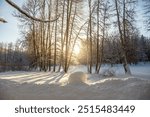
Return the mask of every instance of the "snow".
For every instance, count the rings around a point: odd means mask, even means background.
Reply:
[[[68,73],[66,74],[63,72],[58,73],[50,72],[26,72],[22,71],[14,72],[6,72],[0,73],[0,99],[52,99],[56,100],[63,99],[85,99],[83,100],[90,99],[150,99],[150,65],[149,63],[143,64],[145,63],[143,63],[136,65],[132,65],[130,66],[132,74],[132,76],[130,75],[124,75],[124,73],[122,65],[115,65],[114,67],[110,67],[110,65],[102,65],[102,67],[100,71],[100,74],[87,74],[86,71],[87,67],[82,65],[76,66],[72,66]],[[113,75],[109,75],[109,72],[113,73]]]
[[[68,83],[71,84],[84,84],[87,80],[87,74],[86,74],[82,72],[75,72],[71,74],[68,79]]]

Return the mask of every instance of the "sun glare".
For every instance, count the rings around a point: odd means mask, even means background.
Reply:
[[[73,51],[77,56],[80,52],[80,46],[79,45],[75,45],[74,47],[74,51]]]

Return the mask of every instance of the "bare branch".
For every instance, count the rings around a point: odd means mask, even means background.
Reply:
[[[58,17],[52,20],[44,20],[34,17],[30,15],[26,12],[20,8],[20,7],[10,0],[5,0],[7,3],[16,9],[21,13],[27,17],[33,20],[46,23],[48,22],[52,22],[56,21],[59,17],[60,16],[56,16]]]
[[[7,23],[7,21],[2,18],[0,18],[0,22],[5,23]]]

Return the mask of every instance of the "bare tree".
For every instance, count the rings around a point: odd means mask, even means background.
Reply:
[[[88,65],[87,63],[88,67],[88,72],[91,73],[92,73],[93,59],[92,53],[93,49],[92,45],[93,45],[92,37],[93,39],[92,31],[93,33],[92,28],[92,15],[94,10],[92,9],[94,8],[91,0],[88,0],[89,15],[89,19],[88,26],[87,31],[88,29],[87,34],[87,41],[88,39],[87,50],[88,54],[87,61]]]
[[[103,64],[104,50],[104,42],[106,38],[107,33],[109,25],[110,25],[110,20],[109,22],[111,14],[111,9],[112,5],[110,4],[109,0],[104,0],[106,1],[101,0],[101,2],[98,1],[97,17],[97,43],[96,41],[97,45],[97,54],[96,69],[96,73],[99,73],[102,62]]]
[[[97,40],[96,41],[97,45],[96,43],[97,48],[96,46],[97,51],[96,56],[96,66],[95,71],[98,73],[99,72],[98,67],[99,67],[100,53],[99,55],[100,52],[99,51],[100,47],[99,47],[100,33],[100,0],[98,0],[97,5],[97,38],[96,36]]]
[[[61,24],[61,47],[60,54],[59,67],[58,71],[60,71],[62,64],[63,66],[64,59],[63,55],[64,51],[64,40],[65,42],[64,38],[64,34],[63,36],[64,31],[64,27],[65,13],[65,9],[66,3],[65,5],[65,0],[63,0],[62,5],[62,11]]]
[[[55,25],[55,33],[54,46],[54,61],[53,70],[55,73],[56,70],[57,55],[56,57],[57,54],[57,50],[56,52],[57,48],[57,37],[58,33],[57,35],[58,29],[58,22],[56,20]],[[57,3],[55,3],[56,5],[55,13],[56,17],[58,13],[59,8],[58,10],[58,4],[59,6],[58,1],[59,0],[54,1]]]
[[[132,25],[132,21],[131,23],[129,19],[134,19],[133,17],[135,12],[134,11],[134,6],[131,10],[127,10],[130,8],[128,7],[133,5],[131,4],[135,4],[135,1],[133,0],[123,0],[123,2],[120,2],[117,0],[115,0],[115,7],[117,16],[117,20],[118,28],[120,36],[122,55],[123,60],[123,64],[125,72],[125,73],[130,74],[131,74],[131,73],[130,69],[128,65],[127,54],[127,34],[126,34],[128,30],[127,25],[128,22],[131,26]],[[120,4],[122,3],[122,5]],[[123,9],[120,9],[121,8]]]
[[[21,13],[27,17],[33,20],[41,22],[46,22],[44,23],[56,21],[59,17],[58,15],[55,19],[49,20],[43,20],[30,15],[26,12],[13,2],[10,0],[5,0],[7,3],[16,9]],[[0,18],[0,22],[6,23],[6,21],[4,19]]]

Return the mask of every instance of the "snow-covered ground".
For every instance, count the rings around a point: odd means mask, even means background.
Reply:
[[[58,73],[48,72],[8,72],[0,73],[0,99],[150,99],[150,64],[148,63],[145,64],[143,63],[137,65],[132,65],[130,66],[132,74],[132,76],[124,75],[124,71],[122,65],[116,65],[112,68],[111,69],[109,65],[103,65],[101,69],[100,74],[87,74],[86,71],[86,66],[72,66],[67,75],[62,72]]]

